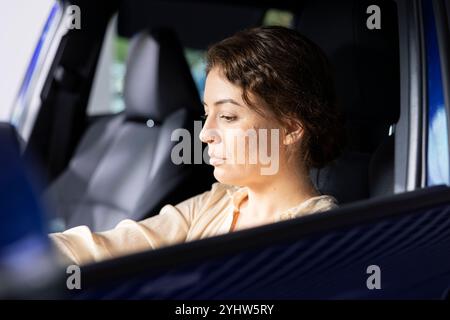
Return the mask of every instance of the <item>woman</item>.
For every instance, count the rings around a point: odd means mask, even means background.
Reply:
[[[51,236],[59,251],[73,262],[78,264],[105,259],[129,253],[212,236],[331,209],[337,206],[336,200],[331,196],[319,194],[309,178],[309,170],[314,167],[321,167],[336,158],[341,150],[343,133],[340,119],[336,106],[332,79],[326,57],[316,45],[293,30],[280,27],[261,27],[243,31],[212,46],[207,53],[207,75],[204,96],[205,122],[199,138],[209,145],[210,164],[214,166],[214,175],[218,182],[212,185],[211,190],[175,205],[165,205],[159,214],[139,222],[124,219],[114,230],[94,234],[84,225]],[[264,150],[275,163],[263,162]]]

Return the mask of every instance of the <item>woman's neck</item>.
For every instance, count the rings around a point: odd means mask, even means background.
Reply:
[[[280,171],[277,175],[268,177],[267,181],[257,184],[247,185],[248,197],[241,205],[241,212],[242,218],[249,221],[253,219],[257,221],[273,222],[279,214],[311,198],[320,194],[314,186],[305,170],[302,172],[290,172],[286,171]]]

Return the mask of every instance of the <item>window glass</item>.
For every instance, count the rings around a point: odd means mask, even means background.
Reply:
[[[292,12],[274,9],[269,9],[266,13],[263,20],[263,25],[275,25],[287,27],[292,27],[293,25],[294,19],[294,15]]]
[[[30,95],[33,89],[51,40],[62,15],[62,9],[59,3],[53,0],[38,0],[34,1],[18,0],[4,3],[0,12],[0,43],[5,44],[0,53],[0,69],[2,73],[0,80],[0,106],[0,121],[11,122],[18,126],[23,119]]]
[[[442,77],[442,70],[436,26],[433,13],[432,3],[428,1],[423,1],[423,7],[425,27],[425,34],[427,77],[428,127],[427,160],[427,186],[443,184],[449,184],[449,160],[448,137],[447,110],[445,107]]]

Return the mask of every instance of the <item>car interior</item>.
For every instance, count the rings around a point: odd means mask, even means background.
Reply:
[[[406,83],[402,75],[406,64],[413,65],[401,44],[414,45],[400,30],[408,22],[404,8],[411,8],[402,0],[383,0],[225,1],[115,1],[101,2],[74,0],[69,3],[80,6],[83,13],[81,30],[68,30],[59,43],[42,90],[39,94],[42,103],[29,136],[22,141],[23,158],[37,169],[38,195],[46,207],[51,231],[60,231],[80,225],[87,225],[94,231],[108,230],[124,219],[140,220],[156,214],[166,204],[176,204],[209,189],[215,181],[211,166],[205,164],[175,164],[170,160],[173,147],[178,143],[172,139],[173,130],[186,129],[193,138],[192,144],[202,144],[195,132],[194,121],[202,121],[202,78],[193,66],[187,52],[195,52],[202,58],[209,45],[243,29],[261,25],[281,24],[297,30],[319,45],[328,56],[333,68],[339,104],[345,119],[347,144],[341,156],[324,168],[310,170],[310,175],[319,192],[335,196],[341,208],[320,215],[302,218],[148,252],[85,267],[87,285],[93,288],[76,297],[80,299],[136,297],[141,298],[267,298],[267,292],[278,292],[280,298],[328,297],[341,298],[354,295],[366,298],[392,297],[408,292],[403,297],[442,296],[450,287],[450,260],[444,255],[450,240],[449,227],[448,187],[425,185],[425,146],[413,147],[402,130],[411,130],[419,123],[418,135],[426,130],[424,110],[405,112],[404,105],[409,103],[411,83]],[[116,41],[127,45],[119,98],[122,108],[113,112],[110,105],[102,105],[100,113],[89,113],[89,106],[97,87],[104,52],[108,45],[107,34],[112,29]],[[349,277],[355,274],[356,264],[362,268],[372,258],[393,272],[388,275],[391,290],[382,293],[366,292],[358,286],[360,278],[340,278],[329,271],[336,267]],[[413,186],[398,177],[406,168],[402,147],[418,159],[415,174],[419,182]],[[377,4],[383,12],[383,28],[374,32],[366,27],[367,6]],[[255,261],[217,287],[205,288],[241,263]],[[402,272],[398,267],[402,262],[411,264],[420,260],[419,264],[407,271],[412,282],[396,283],[394,276]],[[201,273],[205,289],[185,289]],[[276,264],[289,261],[285,269],[277,270]],[[288,277],[293,269],[303,277]],[[255,269],[256,263],[266,267],[259,271]],[[154,284],[147,292],[145,283]],[[418,285],[425,291],[414,292]]]
[[[169,202],[174,204],[208,189],[215,180],[208,165],[189,164],[175,165],[167,161],[175,142],[169,137],[174,128],[184,128],[193,133],[192,120],[199,120],[202,113],[200,97],[182,50],[187,47],[205,51],[209,45],[241,29],[263,24],[264,17],[274,3],[257,6],[233,6],[220,3],[191,5],[166,1],[158,1],[146,3],[121,1],[102,6],[82,2],[84,11],[95,13],[95,19],[88,14],[85,29],[68,32],[61,44],[48,80],[42,107],[30,136],[25,153],[41,164],[45,189],[43,197],[66,228],[84,224],[97,231],[109,229],[125,218],[140,219],[156,214],[163,205]],[[357,8],[351,0],[337,4],[331,1],[306,1],[298,5],[288,1],[280,7],[291,14],[290,27],[297,29],[324,49],[334,67],[336,87],[341,108],[345,115],[348,145],[341,157],[327,167],[310,171],[313,182],[323,194],[331,194],[342,204],[393,193],[394,140],[393,129],[400,115],[398,34],[396,7],[392,1],[381,1],[385,26],[379,33],[372,34],[363,26],[365,1],[359,2]],[[117,33],[130,41],[123,87],[124,110],[116,114],[88,116],[86,110],[102,42],[108,23],[114,12],[118,12]],[[148,127],[148,120],[153,120],[154,126]],[[323,24],[325,18],[333,27]]]

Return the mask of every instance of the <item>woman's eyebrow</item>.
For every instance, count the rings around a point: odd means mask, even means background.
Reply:
[[[220,100],[219,100],[215,102],[214,103],[215,106],[227,103],[229,103],[239,106],[243,106],[234,100],[232,99],[222,99]],[[203,104],[203,105],[207,106],[207,104],[203,101],[202,100]]]

